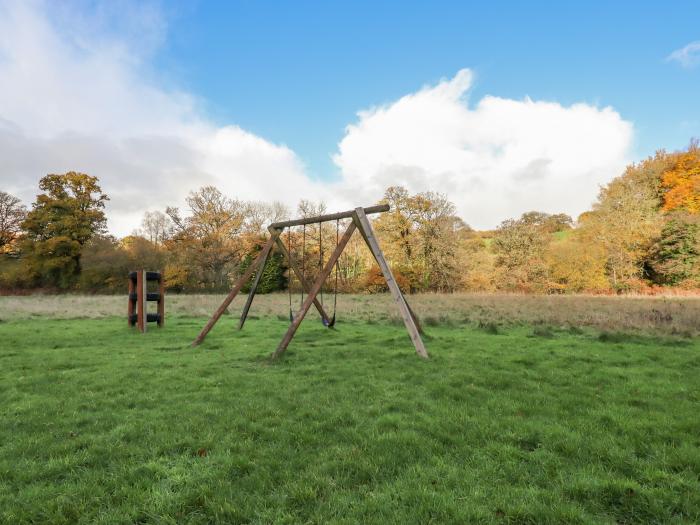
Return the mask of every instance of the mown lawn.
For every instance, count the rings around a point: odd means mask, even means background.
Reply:
[[[205,319],[171,318],[166,328],[141,335],[128,330],[123,319],[10,321],[0,323],[0,523],[696,523],[700,521],[700,340],[688,338],[665,338],[522,326],[504,329],[458,325],[428,327],[431,361],[417,359],[402,326],[340,321],[334,332],[309,319],[281,362],[271,364],[266,359],[283,334],[287,323],[274,319],[250,319],[243,332],[235,332],[232,319],[223,320],[199,349],[188,347]]]

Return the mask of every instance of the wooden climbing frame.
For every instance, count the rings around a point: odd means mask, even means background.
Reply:
[[[165,286],[162,274],[163,273],[143,270],[130,272],[128,280],[128,314],[127,312],[128,324],[131,327],[136,326],[141,333],[147,332],[147,322],[156,322],[159,328],[164,325],[165,313]],[[147,313],[147,305],[149,301],[152,302],[157,302],[157,313]],[[154,281],[158,283],[158,292],[148,292],[148,283]]]
[[[306,296],[299,310],[294,315],[289,327],[278,346],[271,356],[274,360],[284,353],[310,308],[313,304],[325,322],[330,320],[317,296],[349,241],[355,231],[358,230],[368,246],[382,273],[417,353],[422,358],[429,357],[421,337],[421,326],[396,282],[377,240],[367,215],[386,212],[391,208],[387,205],[377,205],[338,213],[273,223],[268,228],[270,236],[257,257],[235,284],[233,288],[193,342],[192,347],[200,344],[222,315],[245,284],[255,275],[239,323],[239,328],[243,327],[256,292],[257,286],[270,253],[275,244],[286,259],[290,269],[297,277]],[[340,239],[335,249],[313,283],[309,283],[296,265],[280,237],[285,228],[334,221],[348,218],[352,220]]]

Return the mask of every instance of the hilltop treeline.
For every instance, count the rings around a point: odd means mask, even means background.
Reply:
[[[695,140],[685,150],[671,153],[661,151],[644,161],[628,166],[624,173],[602,188],[592,209],[574,219],[564,214],[550,214],[534,211],[504,222],[494,231],[475,231],[456,215],[454,204],[441,194],[430,192],[411,194],[402,187],[387,188],[382,202],[391,204],[391,211],[374,218],[373,225],[400,285],[408,291],[501,291],[535,293],[580,293],[645,292],[669,288],[694,290],[700,288],[700,148]],[[324,204],[302,200],[294,213],[281,204],[242,201],[224,194],[210,185],[189,193],[184,211],[173,207],[145,213],[140,230],[119,240],[107,233],[104,206],[109,197],[101,191],[97,177],[72,172],[45,176],[39,182],[40,192],[30,209],[9,193],[0,192],[0,288],[7,293],[34,289],[94,292],[124,292],[126,272],[138,268],[162,269],[172,292],[224,291],[243,272],[266,239],[266,224],[296,216],[310,217],[326,212]],[[328,257],[336,243],[336,225],[342,233],[344,222],[295,228],[282,237],[309,280],[317,274],[320,260]],[[354,237],[338,263],[338,288],[345,292],[376,292],[385,290],[384,280],[359,235]],[[275,251],[261,280],[261,293],[299,286],[289,275],[283,256]],[[334,273],[327,284],[331,290],[336,282]]]

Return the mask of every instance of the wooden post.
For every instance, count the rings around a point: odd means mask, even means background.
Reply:
[[[355,209],[355,213],[354,220],[357,224],[358,228],[370,249],[382,272],[385,278],[390,291],[399,309],[401,316],[418,355],[424,359],[429,357],[422,340],[420,336],[419,330],[412,313],[399,287],[394,278],[390,268],[386,261],[373,232],[371,225],[362,207]]]
[[[128,280],[128,311],[127,315],[128,325],[130,327],[134,326],[135,323],[132,322],[132,317],[135,313],[135,308],[136,302],[132,300],[132,296],[136,293],[136,283],[132,279],[129,273]]]
[[[331,272],[335,264],[351,237],[356,227],[353,221],[343,235],[327,263],[309,291],[299,311],[298,311],[278,347],[272,355],[272,359],[278,358],[287,348],[294,335],[320,290],[323,284]]]
[[[164,305],[165,297],[165,292],[164,275],[162,269],[159,273],[160,277],[159,282],[159,292],[158,309],[158,327],[161,328],[164,326],[165,308],[165,303]]]
[[[243,286],[250,278],[255,270],[259,267],[262,261],[266,259],[276,239],[279,235],[279,231],[271,235],[258,256],[249,267],[244,274],[236,283],[233,289],[232,289],[197,337],[192,343],[192,346],[196,346],[201,343],[209,332],[213,327],[230,304]]]
[[[136,291],[137,295],[137,325],[140,332],[145,333],[147,328],[146,309],[146,294],[147,290],[146,271],[140,269],[137,273]]]

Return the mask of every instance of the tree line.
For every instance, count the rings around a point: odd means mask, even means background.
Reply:
[[[401,288],[409,292],[499,291],[533,293],[582,293],[644,292],[669,288],[700,289],[700,146],[693,140],[686,149],[676,152],[659,151],[653,156],[627,167],[624,173],[602,188],[593,207],[576,218],[534,211],[504,221],[493,231],[475,231],[456,215],[455,206],[444,194],[429,192],[411,194],[403,187],[388,187],[381,202],[390,204],[392,210],[373,219],[373,225]],[[295,216],[310,217],[326,213],[325,204],[302,200],[294,214],[282,204],[238,200],[209,185],[189,193],[184,210],[174,207],[145,212],[140,229],[121,239],[108,234],[104,209],[109,198],[100,188],[98,178],[82,173],[49,174],[39,181],[39,195],[28,210],[18,198],[0,190],[0,290],[8,293],[39,289],[123,293],[126,273],[135,268],[162,269],[171,292],[224,292],[242,274],[265,242],[267,224]],[[313,279],[335,246],[337,232],[344,230],[344,221],[296,228],[283,234],[283,241],[308,279]],[[344,292],[380,292],[386,289],[381,273],[360,238],[352,237],[326,287]],[[289,272],[282,254],[275,250],[261,279],[260,292],[299,288],[299,283]]]

